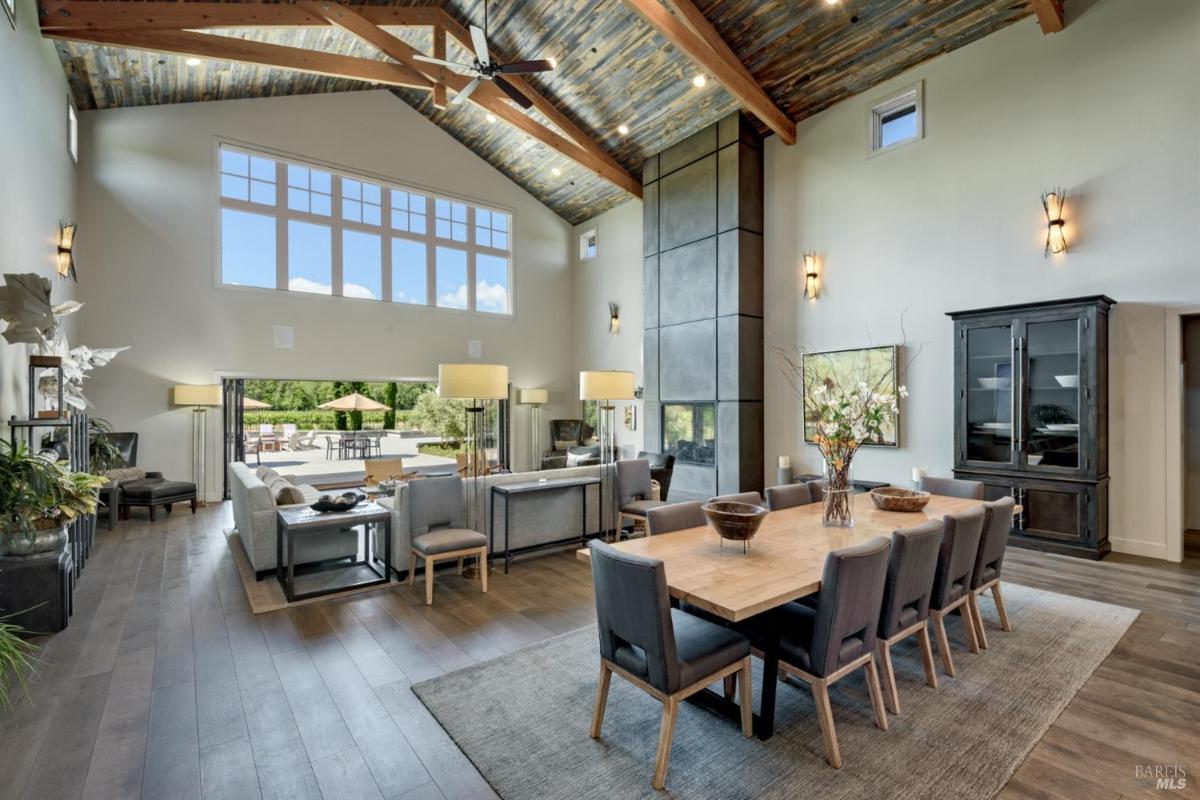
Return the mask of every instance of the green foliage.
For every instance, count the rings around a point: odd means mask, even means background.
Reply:
[[[461,442],[452,444],[436,443],[424,443],[419,445],[418,450],[421,454],[446,457],[453,457],[459,452],[464,452]]]
[[[389,411],[385,412],[384,417],[384,427],[387,429],[395,429],[395,414],[397,403],[398,392],[396,382],[385,384],[384,398],[383,402],[389,407]]]
[[[269,404],[271,409],[245,412],[246,424],[295,424],[305,429],[312,428],[342,430],[370,428],[396,429],[406,427],[407,412],[414,408],[419,397],[435,388],[433,384],[425,383],[247,380],[245,384],[245,395]],[[394,416],[384,412],[340,412],[320,410],[318,406],[356,391],[397,411]]]
[[[102,474],[108,470],[126,466],[124,458],[119,448],[110,440],[109,436],[113,431],[110,423],[101,418],[90,418],[89,423],[89,468],[93,474]]]
[[[106,483],[106,479],[87,473],[70,471],[66,466],[32,454],[22,445],[13,446],[7,442],[0,441],[0,535],[9,536],[22,535],[32,540],[38,529],[50,529],[81,515],[94,512],[98,502],[98,488]]]
[[[460,400],[439,398],[434,391],[426,391],[417,399],[410,421],[413,427],[427,434],[439,436],[446,440],[461,441],[465,435],[465,403]]]
[[[283,410],[247,410],[243,417],[246,432],[255,432],[260,424],[271,424],[277,427],[287,424],[295,424],[299,430],[335,430],[335,412],[324,410],[291,411]],[[395,423],[393,427],[386,427],[386,412],[363,412],[363,429],[396,429],[403,430],[411,428],[410,419],[413,412],[402,410],[395,412]]]
[[[23,693],[26,689],[29,674],[34,672],[33,666],[36,661],[32,654],[37,650],[34,645],[22,637],[24,629],[8,622],[9,617],[0,617],[0,709],[8,710],[12,708],[11,697],[11,689],[15,686],[20,688]]]

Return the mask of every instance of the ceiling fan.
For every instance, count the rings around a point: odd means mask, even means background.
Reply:
[[[471,81],[450,101],[450,105],[458,105],[464,102],[478,87],[482,81],[491,81],[510,98],[524,109],[530,108],[533,102],[503,78],[503,74],[523,74],[545,72],[555,69],[555,63],[551,60],[524,61],[502,64],[491,59],[487,43],[487,1],[484,1],[484,29],[472,24],[469,28],[474,51],[474,63],[464,64],[417,54],[412,58],[447,68],[460,75],[473,77]]]

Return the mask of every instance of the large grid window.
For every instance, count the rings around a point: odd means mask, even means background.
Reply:
[[[224,285],[262,288],[499,314],[512,314],[512,221],[510,213],[429,192],[402,187],[222,143],[217,160],[219,223],[220,283]]]

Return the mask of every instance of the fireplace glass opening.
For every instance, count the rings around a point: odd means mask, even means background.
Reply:
[[[675,456],[679,462],[709,465],[715,464],[716,410],[714,403],[664,404],[662,408],[662,452]]]

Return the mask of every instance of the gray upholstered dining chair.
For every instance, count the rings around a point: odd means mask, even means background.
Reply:
[[[723,495],[710,498],[709,502],[733,502],[751,505],[763,506],[764,502],[762,496],[759,492],[754,491]]]
[[[978,481],[962,480],[958,479],[924,476],[919,483],[918,489],[937,495],[978,500],[984,500],[984,484]]]
[[[688,501],[688,502],[670,503],[648,510],[647,519],[648,534],[652,536],[690,528],[705,526],[709,523],[702,509],[703,501]]]
[[[679,703],[716,681],[741,673],[740,719],[743,735],[752,737],[752,715],[750,643],[742,634],[670,607],[663,561],[627,553],[596,540],[589,544],[600,643],[600,666],[591,732],[592,739],[600,736],[612,673],[616,673],[664,704],[652,784],[657,791],[664,788]]]
[[[488,588],[487,565],[487,540],[484,534],[467,528],[462,480],[458,475],[410,481],[407,486],[411,534],[412,538],[408,583],[414,585],[418,558],[425,560],[426,605],[432,605],[435,562],[457,559],[459,575],[465,558],[478,557],[482,591],[486,593]]]
[[[767,507],[771,511],[780,510],[810,504],[813,500],[808,483],[794,483],[770,487],[765,490]]]
[[[988,650],[988,643],[977,599],[990,588],[1002,629],[1010,633],[1012,629],[1003,600],[1000,581],[1002,564],[1014,514],[1015,500],[1011,497],[1005,497],[997,501],[983,504],[985,515],[982,534],[971,579],[970,592],[970,601],[980,647]]]
[[[885,703],[892,714],[900,714],[900,705],[891,655],[891,646],[913,635],[917,637],[928,687],[938,688],[928,628],[929,611],[944,522],[934,519],[910,528],[900,529],[893,532],[876,645]]]
[[[812,502],[819,503],[823,502],[825,491],[825,481],[822,479],[808,480],[806,484],[808,486]]]
[[[828,690],[829,686],[859,668],[864,668],[876,724],[882,731],[888,728],[874,657],[875,646],[888,563],[890,546],[887,539],[878,537],[863,544],[830,552],[826,558],[816,608],[793,602],[752,618],[736,628],[746,633],[756,647],[763,648],[768,636],[778,636],[780,676],[795,676],[808,684],[812,691],[829,764],[840,769],[842,764]]]
[[[665,501],[652,499],[652,482],[650,461],[642,459],[630,460],[630,459],[616,461],[616,468],[618,504],[619,511],[618,530],[622,529],[627,519],[636,527],[646,527],[647,513],[652,509],[667,505]]]
[[[984,522],[984,509],[979,507],[957,514],[947,514],[943,520],[943,533],[930,603],[930,613],[945,673],[953,678],[956,674],[945,626],[945,617],[956,609],[960,609],[971,653],[979,653],[974,615],[970,601],[970,586]]]

